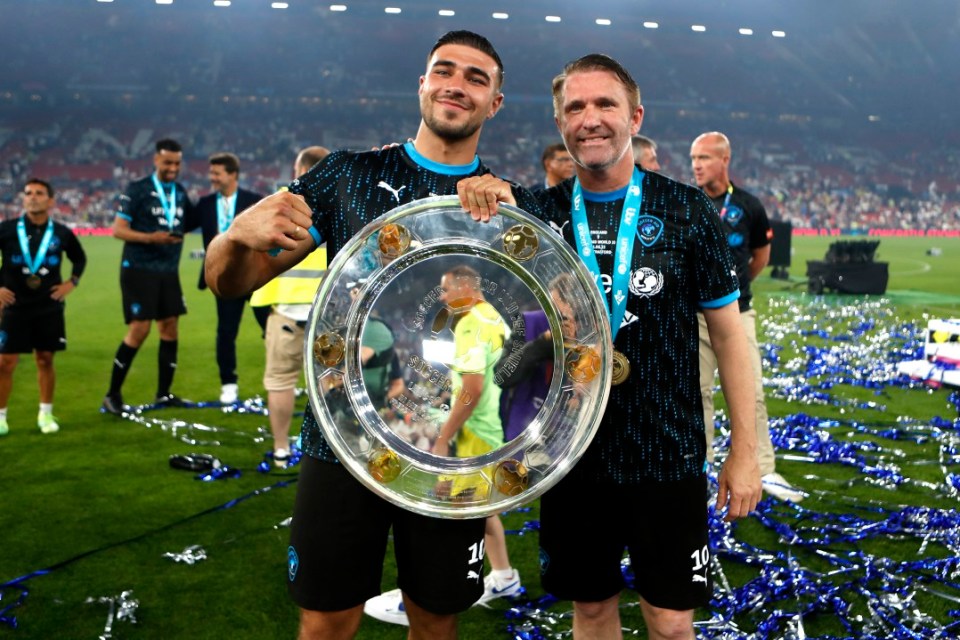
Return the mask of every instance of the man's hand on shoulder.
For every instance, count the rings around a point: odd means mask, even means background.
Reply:
[[[457,185],[458,194],[463,208],[470,213],[471,217],[476,221],[487,222],[497,213],[498,203],[505,203],[511,205],[517,204],[513,194],[511,184],[491,174],[481,176],[474,176],[461,180]]]

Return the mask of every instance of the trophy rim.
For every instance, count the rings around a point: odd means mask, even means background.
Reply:
[[[491,487],[485,500],[468,503],[441,500],[433,496],[412,496],[376,479],[368,469],[368,459],[384,448],[396,456],[402,475],[421,474],[449,477],[475,477],[508,460],[524,461],[524,452],[546,445],[547,438],[561,427],[550,420],[557,413],[555,408],[570,382],[564,383],[564,350],[559,317],[547,291],[547,286],[525,268],[526,260],[520,261],[477,238],[438,237],[412,249],[385,265],[372,269],[346,313],[345,347],[341,378],[351,407],[365,435],[374,437],[363,460],[345,441],[317,388],[318,382],[332,367],[318,368],[312,349],[323,319],[324,300],[345,283],[342,272],[375,234],[385,226],[427,212],[454,210],[466,217],[457,196],[434,196],[398,206],[366,225],[346,243],[331,262],[317,292],[307,322],[304,344],[304,368],[310,404],[322,434],[340,462],[367,488],[400,507],[427,516],[456,519],[485,517],[528,503],[555,485],[584,453],[598,430],[610,393],[612,338],[600,291],[578,256],[557,232],[527,212],[511,205],[500,204],[498,213],[489,224],[500,224],[501,236],[510,221],[531,226],[540,238],[556,239],[550,246],[556,256],[575,276],[593,314],[594,342],[599,348],[603,365],[584,396],[590,399],[592,425],[585,429],[574,424],[578,437],[570,439],[544,470],[537,469],[534,483],[514,496],[500,493],[493,486],[493,477],[486,478]],[[484,259],[519,276],[546,312],[554,344],[553,374],[546,399],[531,423],[515,438],[479,457],[441,457],[417,448],[392,431],[380,417],[364,386],[358,345],[376,301],[365,304],[375,287],[381,292],[393,281],[380,279],[390,268],[397,271],[393,278],[425,259],[462,254]]]

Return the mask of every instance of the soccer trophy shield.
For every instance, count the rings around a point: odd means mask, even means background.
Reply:
[[[310,403],[327,442],[347,469],[369,489],[405,509],[432,516],[452,518],[483,517],[529,502],[555,484],[580,458],[596,432],[609,395],[613,346],[603,301],[591,275],[557,232],[517,207],[502,205],[488,224],[473,221],[454,196],[425,198],[396,208],[364,227],[334,258],[318,290],[305,333],[305,371]]]

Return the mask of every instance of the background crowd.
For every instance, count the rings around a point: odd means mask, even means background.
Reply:
[[[194,198],[206,191],[206,158],[213,152],[230,151],[241,157],[246,187],[266,194],[287,179],[289,158],[306,145],[360,149],[412,137],[408,123],[417,121],[413,79],[422,71],[411,57],[394,54],[423,46],[457,21],[474,23],[500,48],[507,68],[504,112],[491,123],[478,153],[498,173],[529,186],[542,183],[541,151],[558,140],[547,90],[556,65],[589,51],[604,51],[625,62],[640,83],[646,112],[643,132],[658,141],[664,174],[689,183],[689,142],[703,130],[725,130],[733,141],[732,177],[762,200],[772,218],[790,221],[794,226],[837,229],[960,229],[960,136],[943,106],[955,102],[956,85],[939,80],[950,76],[958,45],[956,8],[939,1],[906,15],[891,1],[871,3],[870,15],[853,19],[850,6],[810,12],[798,4],[761,15],[735,4],[711,15],[679,3],[652,16],[597,6],[617,18],[611,27],[599,28],[586,8],[567,7],[565,2],[534,2],[514,7],[509,21],[496,21],[478,7],[459,7],[456,18],[438,18],[434,1],[406,2],[395,29],[385,30],[382,8],[355,2],[344,12],[331,12],[326,5],[294,6],[288,11],[135,3],[94,5],[57,0],[23,3],[6,2],[17,7],[0,26],[5,72],[0,84],[0,215],[18,215],[17,193],[29,174],[57,183],[59,217],[74,227],[111,225],[118,195],[131,178],[148,172],[149,145],[163,135],[180,139],[185,149],[183,180]],[[544,8],[563,15],[563,23],[543,23]],[[737,35],[737,26],[757,26],[751,37]],[[690,32],[693,20],[708,25],[705,33]],[[769,27],[786,29],[786,38],[771,38]],[[661,21],[657,30],[643,27],[650,16]]]
[[[244,183],[254,190],[268,193],[287,180],[289,159],[299,149],[316,141],[329,148],[366,148],[408,137],[401,123],[410,121],[408,99],[378,101],[358,110],[354,105],[270,104],[246,104],[226,116],[216,110],[195,109],[189,118],[151,117],[134,110],[124,118],[105,113],[100,117],[79,110],[73,118],[53,117],[38,128],[16,123],[0,140],[0,205],[4,219],[19,215],[18,185],[30,175],[40,175],[57,183],[59,218],[76,227],[108,227],[116,211],[116,197],[131,179],[144,174],[150,144],[162,132],[172,130],[185,147],[184,180],[194,200],[207,190],[206,157],[225,148],[238,154],[243,163]],[[791,222],[796,227],[854,230],[871,228],[927,230],[960,229],[960,163],[947,151],[904,154],[905,148],[884,136],[865,135],[837,141],[795,125],[783,125],[761,135],[749,130],[749,124],[741,123],[730,130],[737,159],[732,174],[763,201],[772,218]],[[497,133],[486,138],[480,148],[481,157],[499,173],[531,187],[542,183],[541,151],[557,138],[548,105],[517,110],[489,128]],[[676,125],[658,130],[652,125],[643,131],[656,139],[663,173],[690,183],[689,140]],[[29,115],[35,122],[44,110]],[[931,150],[944,142],[929,141]],[[695,130],[696,121],[683,130]]]

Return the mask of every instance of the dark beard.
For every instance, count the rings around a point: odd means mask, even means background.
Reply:
[[[431,114],[424,116],[424,121],[428,128],[440,138],[449,142],[457,142],[468,138],[475,134],[483,124],[470,122],[459,125],[451,125]]]

